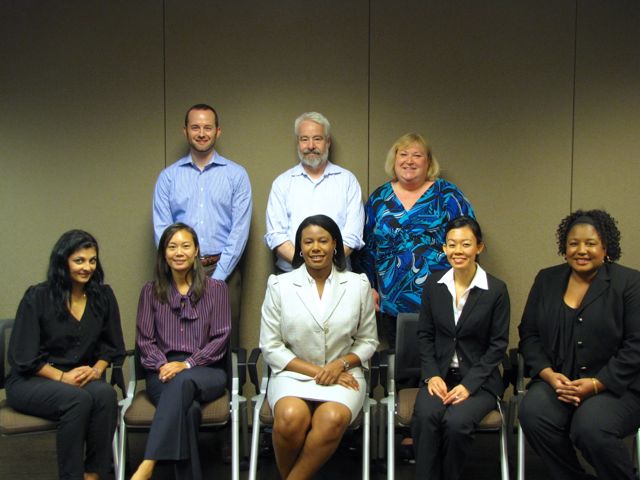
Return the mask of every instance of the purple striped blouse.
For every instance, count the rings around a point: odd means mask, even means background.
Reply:
[[[193,306],[189,294],[182,295],[172,286],[168,294],[169,302],[163,305],[155,296],[153,290],[153,281],[145,284],[140,295],[137,316],[137,331],[136,342],[140,355],[142,364],[145,369],[155,371],[167,362],[166,353],[171,352],[186,352],[191,354],[186,360],[191,366],[213,364],[224,356],[231,328],[229,299],[225,282],[207,277],[203,297]]]

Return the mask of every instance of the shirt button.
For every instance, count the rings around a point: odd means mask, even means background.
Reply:
[[[582,317],[578,317],[577,321],[579,322],[577,323],[582,323],[583,321]]]
[[[580,369],[582,371],[586,371],[587,369],[587,367],[585,366],[581,366]]]
[[[578,341],[577,343],[578,347],[582,347],[583,346],[583,342],[582,341]]]

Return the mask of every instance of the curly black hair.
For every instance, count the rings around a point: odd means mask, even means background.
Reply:
[[[617,226],[617,222],[610,214],[603,210],[578,210],[565,217],[560,223],[556,231],[558,250],[559,255],[565,255],[566,251],[566,242],[569,231],[579,217],[589,217],[592,221],[597,232],[606,249],[607,256],[605,261],[610,262],[618,261],[622,253],[620,243],[621,234]]]

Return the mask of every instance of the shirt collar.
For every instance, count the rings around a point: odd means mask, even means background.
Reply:
[[[316,282],[314,278],[311,276],[306,268],[304,268],[305,276],[309,285],[315,285]],[[332,268],[331,272],[326,281],[327,284],[330,284],[333,278],[335,269],[335,265],[333,265]]]
[[[330,175],[340,174],[340,170],[330,161],[327,161],[327,165],[323,173],[321,178],[324,178]],[[308,178],[311,178],[306,171],[300,162],[294,167],[291,176],[304,176]]]
[[[205,170],[209,168],[214,164],[221,165],[226,165],[227,163],[226,159],[220,155],[214,149],[214,154],[210,160],[205,166]],[[190,153],[178,161],[181,166],[193,166],[194,168],[198,168],[193,161]]]
[[[476,272],[467,290],[469,291],[475,287],[485,290],[489,290],[488,284],[488,280],[486,271],[478,264],[476,264],[477,267]],[[455,269],[451,268],[444,274],[438,282],[444,284],[455,292],[454,275],[454,270]]]

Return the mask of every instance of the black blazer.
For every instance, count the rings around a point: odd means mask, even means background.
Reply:
[[[436,375],[445,378],[455,351],[458,356],[462,383],[472,396],[481,387],[500,397],[504,389],[499,368],[507,347],[510,318],[510,302],[507,288],[504,282],[488,274],[488,290],[473,288],[470,292],[457,325],[454,323],[453,300],[446,285],[437,283],[447,271],[442,271],[429,276],[424,287],[418,327],[422,378],[426,379]]]
[[[604,264],[598,271],[577,312],[577,324],[575,328],[575,359],[579,377],[595,377],[617,396],[629,389],[640,392],[640,272],[615,264]],[[536,377],[546,366],[559,370],[558,357],[563,357],[562,352],[555,351],[558,323],[563,318],[562,305],[571,269],[566,263],[542,270],[537,275],[527,301],[519,329],[520,337],[519,347],[531,376]]]

